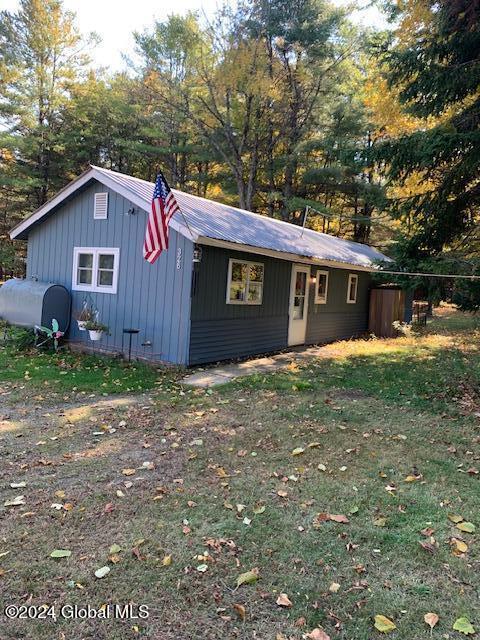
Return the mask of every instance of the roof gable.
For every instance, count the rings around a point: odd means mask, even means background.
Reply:
[[[371,247],[300,227],[289,223],[257,214],[176,190],[172,190],[178,202],[181,212],[177,212],[172,219],[171,226],[177,231],[194,242],[216,241],[240,246],[244,249],[249,247],[259,253],[263,250],[283,254],[289,260],[299,256],[308,261],[347,264],[370,270],[374,268],[375,263],[389,259],[381,253]],[[95,166],[91,167],[63,189],[44,205],[16,226],[10,233],[11,238],[25,238],[30,228],[35,225],[91,180],[96,180],[115,191],[146,212],[150,212],[152,195],[154,186],[151,182]]]

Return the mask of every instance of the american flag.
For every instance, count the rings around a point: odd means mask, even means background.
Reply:
[[[153,195],[151,211],[149,215],[146,230],[143,252],[144,257],[151,265],[155,262],[163,250],[168,250],[169,223],[172,217],[179,209],[176,199],[171,191],[165,178],[161,172],[158,172]]]

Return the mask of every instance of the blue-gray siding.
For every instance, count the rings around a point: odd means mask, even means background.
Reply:
[[[205,245],[198,271],[197,285],[192,300],[190,350],[190,363],[194,364],[238,357],[283,349],[287,346],[288,322],[288,307],[291,267],[289,262],[259,255],[213,247]],[[229,258],[234,258],[264,263],[264,283],[263,300],[261,305],[236,305],[226,304],[227,275]]]
[[[204,246],[202,260],[198,268],[197,285],[192,299],[190,345],[190,364],[197,364],[280,350],[288,347],[289,303],[292,263],[284,260],[220,248]],[[306,338],[305,344],[316,344],[359,335],[367,330],[370,275],[364,272],[336,269],[325,269],[330,272],[327,304],[315,304],[314,285],[310,283]],[[228,264],[230,257],[264,263],[264,289],[262,305],[226,305]],[[349,273],[357,273],[359,277],[357,304],[347,304],[346,300]],[[316,273],[317,267],[311,266],[312,275]]]
[[[193,246],[189,240],[171,230],[169,251],[163,253],[153,266],[143,261],[142,248],[147,214],[141,210],[135,215],[126,215],[132,204],[120,195],[97,182],[93,182],[69,201],[65,203],[50,217],[30,232],[28,243],[27,277],[36,276],[41,280],[59,283],[71,290],[74,247],[116,247],[120,248],[118,290],[116,294],[73,291],[73,310],[80,310],[84,299],[89,300],[98,311],[100,321],[109,326],[111,335],[104,337],[98,346],[115,351],[122,349],[123,328],[138,328],[141,332],[132,340],[136,355],[147,359],[188,364],[191,271]],[[94,193],[108,191],[108,218],[104,220],[93,220]],[[88,343],[88,333],[79,331],[74,321],[69,334],[70,340]],[[140,346],[149,340],[153,346]],[[181,253],[179,265],[177,261],[179,249]]]
[[[369,292],[371,277],[369,273],[352,270],[334,269],[312,267],[312,275],[316,274],[317,269],[329,272],[329,279],[327,299],[327,304],[315,304],[314,299],[315,292],[313,283],[310,287],[310,302],[308,312],[306,343],[311,344],[320,343],[357,336],[367,331],[368,325],[369,299]],[[349,273],[356,273],[358,277],[358,287],[357,302],[352,304],[347,303],[347,292]]]

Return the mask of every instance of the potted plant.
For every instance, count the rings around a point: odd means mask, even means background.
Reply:
[[[85,323],[85,329],[89,331],[89,336],[92,341],[97,341],[101,339],[103,334],[104,333],[108,332],[109,328],[105,325],[101,323],[97,320],[90,320]]]
[[[86,331],[86,323],[94,320],[94,316],[95,316],[94,312],[92,308],[86,305],[84,305],[81,311],[76,313],[76,318],[79,331]]]

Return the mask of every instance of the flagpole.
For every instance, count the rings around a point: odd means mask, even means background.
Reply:
[[[305,228],[309,210],[310,208],[308,204],[305,209],[305,213],[304,215],[302,227],[302,231],[300,235],[300,237],[302,237],[304,233]]]

